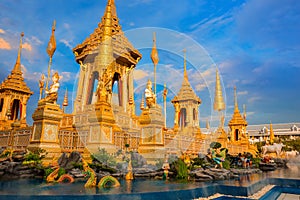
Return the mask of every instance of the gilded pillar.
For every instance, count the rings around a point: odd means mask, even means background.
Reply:
[[[125,68],[123,73],[122,80],[122,103],[124,111],[125,113],[127,110],[128,98],[127,94],[128,96],[127,85],[127,73],[124,71],[126,71]]]

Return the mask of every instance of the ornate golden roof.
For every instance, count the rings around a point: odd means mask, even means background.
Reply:
[[[100,23],[98,23],[98,27],[94,31],[83,43],[76,46],[73,50],[77,62],[81,61],[87,57],[87,55],[98,54],[98,48],[104,40],[108,37],[112,37],[113,52],[115,58],[120,57],[125,58],[135,65],[141,57],[142,57],[138,50],[135,49],[125,36],[123,32],[119,23],[119,20],[117,16],[114,0],[108,0],[105,12]]]
[[[23,74],[21,70],[21,57],[22,43],[22,39],[24,35],[23,31],[21,34],[20,41],[20,45],[19,47],[17,59],[14,67],[9,76],[1,83],[0,88],[0,92],[4,90],[12,90],[32,95],[33,93],[24,81]]]
[[[247,122],[242,116],[238,108],[237,97],[236,91],[236,87],[234,87],[234,99],[235,103],[234,108],[234,112],[231,120],[229,121],[228,126],[238,125],[242,125],[247,126]]]
[[[201,100],[196,94],[190,84],[188,78],[186,67],[186,57],[184,53],[184,76],[183,80],[182,85],[179,92],[178,93],[174,98],[172,101],[172,102],[181,101],[185,101],[190,100],[195,101],[199,104],[201,104]],[[185,53],[185,50],[184,51]]]

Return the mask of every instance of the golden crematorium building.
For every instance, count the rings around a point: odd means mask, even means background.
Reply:
[[[125,36],[120,26],[114,1],[108,0],[104,15],[95,30],[80,44],[73,49],[76,61],[80,67],[79,79],[73,113],[68,114],[56,103],[59,85],[59,74],[53,74],[52,83],[48,91],[48,81],[46,87],[40,81],[40,99],[32,117],[34,121],[32,126],[26,125],[26,106],[28,99],[33,93],[25,84],[20,65],[22,42],[22,35],[16,64],[11,73],[2,83],[0,87],[0,147],[7,149],[20,150],[42,148],[48,152],[44,162],[49,163],[64,152],[80,151],[86,159],[101,148],[105,148],[110,154],[120,150],[136,151],[140,153],[149,161],[154,161],[168,154],[180,155],[184,153],[195,156],[201,153],[206,153],[207,145],[213,141],[219,141],[223,147],[227,147],[230,153],[238,153],[237,148],[242,152],[255,152],[254,147],[250,145],[246,134],[245,134],[247,123],[239,112],[235,95],[235,109],[232,119],[229,123],[230,131],[228,135],[223,129],[224,120],[222,116],[220,126],[214,134],[205,135],[201,133],[199,122],[199,107],[201,100],[194,91],[189,81],[186,66],[186,56],[184,55],[183,67],[184,71],[181,89],[172,100],[174,107],[174,128],[166,128],[166,120],[161,106],[156,103],[156,78],[154,78],[154,90],[152,90],[152,81],[148,81],[140,106],[141,112],[140,116],[136,116],[134,93],[133,72],[142,56],[140,52],[134,48]],[[219,75],[217,71],[216,78],[215,110],[221,111],[225,109]],[[47,51],[51,61],[54,51],[55,42],[54,35],[55,28],[53,26],[50,47]],[[155,67],[158,62],[158,55],[155,40],[154,41],[151,57]],[[63,107],[68,105],[67,93],[64,98]],[[165,87],[164,94],[164,102],[166,102],[167,91]],[[41,94],[45,88],[45,97]]]

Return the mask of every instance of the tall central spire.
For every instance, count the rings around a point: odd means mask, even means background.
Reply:
[[[21,56],[22,44],[22,40],[24,35],[23,31],[20,35],[20,40],[18,54],[16,62],[14,67],[13,70],[14,73],[22,73],[21,70],[21,60],[20,62]]]
[[[103,39],[105,40],[112,36],[112,32],[113,28],[112,26],[113,22],[113,17],[116,17],[116,9],[115,5],[114,0],[108,0],[108,1],[105,12],[103,16],[104,23],[103,24],[104,26],[103,37],[104,35]]]
[[[108,9],[110,13],[111,11],[112,16],[116,16],[117,15],[116,10],[116,8],[114,0],[108,0],[107,7],[106,6],[106,11],[105,15],[108,11]]]

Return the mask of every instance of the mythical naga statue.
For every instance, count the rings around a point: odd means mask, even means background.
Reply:
[[[96,174],[93,169],[90,168],[87,162],[83,159],[82,160],[83,166],[83,170],[90,176],[86,183],[85,183],[84,187],[88,188],[89,187],[94,187],[96,186],[97,178]]]
[[[84,187],[87,188],[92,187],[96,187],[97,183],[97,176],[94,170],[90,168],[87,162],[83,159],[82,160],[83,166],[83,170],[87,173],[88,173],[90,177],[89,178],[85,184]],[[115,178],[111,176],[107,175],[109,176],[105,176],[99,181],[98,186],[99,188],[108,187],[119,187],[120,185],[119,181]],[[107,184],[110,183],[112,184]]]

